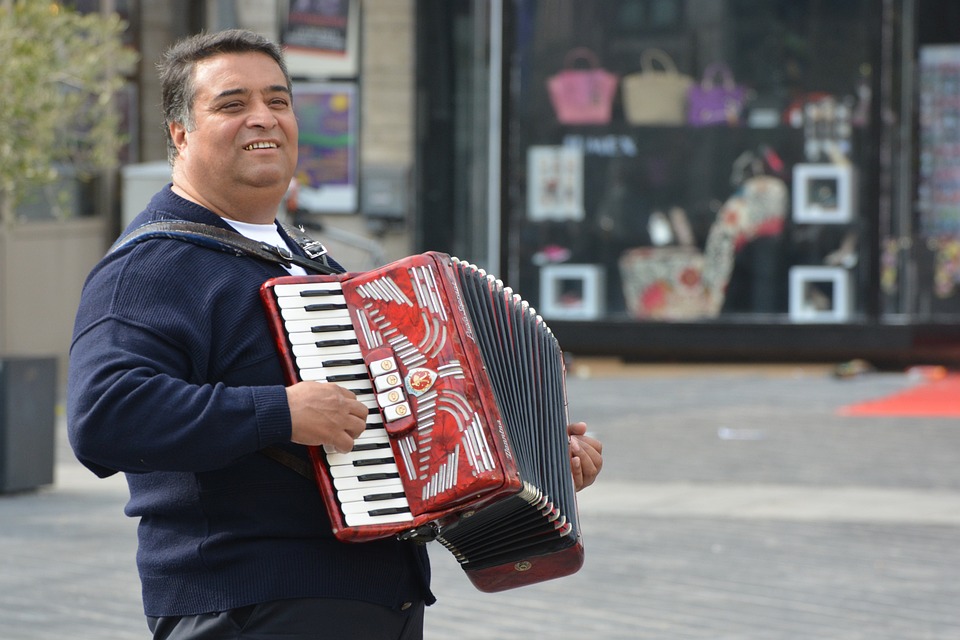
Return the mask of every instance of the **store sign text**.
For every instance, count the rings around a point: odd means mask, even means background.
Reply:
[[[636,157],[638,153],[636,143],[629,135],[607,135],[591,136],[575,135],[571,134],[564,137],[563,146],[581,149],[585,155],[589,155],[605,157]]]

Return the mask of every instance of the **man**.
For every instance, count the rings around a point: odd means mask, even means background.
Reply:
[[[106,256],[91,272],[83,292],[72,343],[67,399],[69,436],[77,457],[100,477],[124,471],[131,491],[126,514],[140,519],[138,559],[145,612],[155,639],[247,637],[402,639],[422,638],[423,608],[435,600],[429,589],[429,565],[423,546],[391,539],[347,545],[336,540],[316,486],[259,451],[272,446],[305,460],[305,445],[330,445],[345,453],[364,429],[367,409],[352,393],[334,384],[303,382],[287,387],[259,298],[259,286],[267,279],[289,273],[282,266],[178,241],[163,239],[128,244]],[[159,69],[173,180],[130,225],[132,229],[156,220],[181,220],[207,224],[303,254],[274,220],[297,163],[297,124],[292,108],[291,82],[278,46],[250,32],[233,30],[188,38],[168,50]],[[602,463],[600,444],[580,424],[570,425],[572,468],[577,488],[591,484]]]

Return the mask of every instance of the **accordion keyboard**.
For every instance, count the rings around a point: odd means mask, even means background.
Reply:
[[[325,457],[344,519],[349,526],[396,523],[412,520],[409,504],[405,495],[397,463],[378,406],[375,389],[368,372],[339,282],[278,285],[275,292],[294,359],[301,380],[335,383],[353,392],[369,409],[365,431],[357,439],[351,453],[338,453],[330,447],[324,446]]]

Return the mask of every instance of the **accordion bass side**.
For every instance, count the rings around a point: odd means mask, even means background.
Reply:
[[[435,539],[452,552],[473,584],[482,591],[500,591],[575,573],[583,563],[583,548],[569,458],[564,363],[556,338],[532,308],[498,280],[443,253],[430,252],[406,258],[370,272],[273,278],[260,289],[289,384],[308,379],[339,384],[351,390],[370,408],[366,429],[347,455],[326,447],[309,448],[315,473],[337,539],[356,542],[392,536],[423,541]]]

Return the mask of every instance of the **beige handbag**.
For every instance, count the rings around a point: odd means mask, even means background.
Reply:
[[[640,72],[627,75],[622,79],[622,93],[625,118],[628,123],[634,125],[683,125],[686,120],[686,102],[688,90],[694,82],[692,77],[679,73],[673,59],[661,49],[652,48],[642,51]]]

